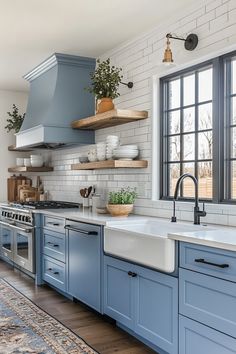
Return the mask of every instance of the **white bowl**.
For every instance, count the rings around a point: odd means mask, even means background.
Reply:
[[[106,159],[106,155],[97,155],[98,162],[99,161],[105,161]]]
[[[120,151],[114,150],[113,153],[113,157],[117,159],[132,160],[138,156],[139,152],[138,150],[128,151]]]
[[[119,137],[114,135],[109,135],[106,137],[106,141],[117,140],[119,140]]]
[[[129,150],[138,150],[138,146],[136,145],[121,145],[117,148],[124,150],[122,149]]]
[[[42,162],[44,161],[31,161],[31,166],[34,167],[42,167],[44,163]]]
[[[33,159],[42,158],[42,156],[40,155],[30,155],[30,158]]]

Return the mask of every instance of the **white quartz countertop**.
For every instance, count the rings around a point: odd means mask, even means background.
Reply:
[[[38,213],[50,215],[57,217],[60,217],[73,220],[75,221],[79,221],[83,222],[106,226],[114,223],[121,222],[128,219],[126,218],[128,217],[112,217],[111,215],[107,214],[101,214],[93,213],[91,210],[87,209],[80,209],[74,208],[76,209],[57,209],[37,210],[33,210],[34,213]],[[144,217],[136,215],[129,215],[128,220],[136,222],[137,220],[141,220],[147,217]]]
[[[102,214],[92,213],[90,209],[80,209],[58,209],[36,210],[32,210],[32,212],[37,213],[45,214],[81,222],[89,223],[117,228],[122,225],[122,229],[124,229],[126,224],[138,223],[141,221],[149,220],[158,223],[159,220],[162,225],[164,221],[168,230],[168,224],[170,224],[170,231],[167,235],[168,239],[179,241],[192,243],[202,245],[229,250],[236,251],[236,227],[232,227],[213,224],[210,224],[195,231],[186,230],[186,225],[191,226],[192,222],[176,222],[176,231],[172,229],[175,227],[168,219],[151,217],[131,214],[127,217],[113,217],[108,214]],[[6,205],[6,203],[1,203],[0,207]],[[184,225],[183,230],[181,230],[181,225]]]
[[[215,225],[213,226],[211,230],[205,230],[190,232],[180,232],[172,233],[168,234],[168,238],[173,240],[192,243],[202,245],[223,249],[227,250],[236,251],[236,227],[224,227]]]
[[[54,210],[37,210],[36,212],[47,214],[83,222],[96,224],[110,227],[116,229],[120,226],[123,230],[127,227],[128,232],[129,226],[127,225],[145,220],[158,222],[170,224],[170,232],[167,236],[168,238],[173,240],[193,243],[228,250],[236,251],[236,227],[232,227],[210,224],[201,227],[201,230],[191,231],[185,231],[186,225],[191,226],[192,222],[176,222],[176,232],[173,232],[174,224],[169,221],[168,219],[151,217],[138,215],[130,215],[127,217],[113,217],[108,214],[99,214],[93,213],[89,210],[85,209],[76,210],[78,209],[58,209]],[[181,231],[181,225],[183,225],[183,231]]]

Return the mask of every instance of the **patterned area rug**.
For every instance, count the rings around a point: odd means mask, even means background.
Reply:
[[[0,354],[57,354],[98,354],[81,339],[55,319],[36,306],[32,302],[2,279],[0,279]]]

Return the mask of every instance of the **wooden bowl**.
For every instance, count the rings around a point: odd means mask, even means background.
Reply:
[[[127,216],[132,212],[133,208],[133,204],[107,204],[107,208],[109,212],[112,216]]]

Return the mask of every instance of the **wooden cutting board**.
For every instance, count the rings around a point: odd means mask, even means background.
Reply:
[[[23,175],[17,176],[14,175],[9,178],[8,178],[7,182],[8,200],[10,202],[14,202],[19,201],[19,196],[18,194],[19,186],[25,185],[31,186],[32,184],[32,180],[26,177],[22,176]]]
[[[11,177],[7,179],[7,188],[8,202],[12,202],[16,201],[17,187],[16,188],[17,182],[17,177],[13,175],[12,177],[11,175]]]

